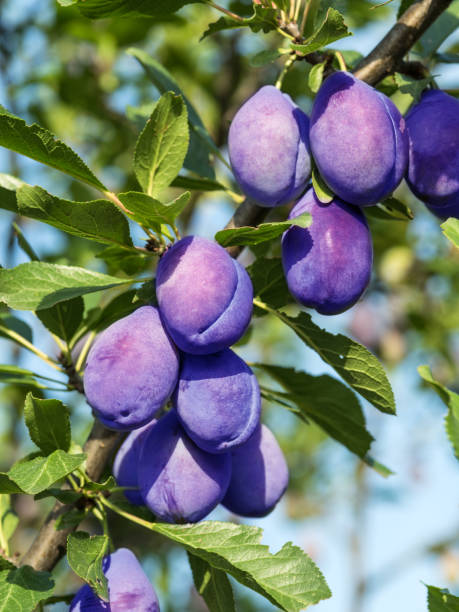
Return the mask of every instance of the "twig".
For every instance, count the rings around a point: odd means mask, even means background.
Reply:
[[[370,54],[360,62],[355,72],[355,76],[371,85],[375,85],[383,78],[394,71],[405,55],[413,45],[442,12],[446,10],[450,4],[452,0],[420,0],[409,7],[387,34],[376,46]]]

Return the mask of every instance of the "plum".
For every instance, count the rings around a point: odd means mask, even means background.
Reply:
[[[154,419],[146,425],[130,432],[119,449],[114,460],[112,472],[119,486],[124,487],[138,487],[138,480],[137,471],[140,452],[144,439],[149,430],[157,421]],[[143,505],[144,501],[139,491],[131,490],[127,490],[123,492],[126,498],[134,505]]]
[[[360,206],[372,205],[387,197],[398,185],[404,176],[408,161],[408,140],[403,117],[389,98],[347,72],[336,72],[325,79],[316,97],[311,114],[309,138],[312,154],[323,179],[338,197],[349,203]]]
[[[215,354],[198,356],[184,353],[178,384],[173,399],[179,418],[186,432],[199,447],[210,453],[218,453],[227,451],[242,444],[250,437],[259,423],[261,404],[260,393],[256,377],[244,361],[230,349],[225,349]]]
[[[261,88],[243,104],[234,117],[229,130],[228,143],[229,156],[236,179],[244,193],[262,206],[272,207],[286,203],[298,196],[305,187],[311,171],[308,136],[309,124],[309,117],[292,102],[291,98],[274,87],[269,85]]]
[[[80,588],[73,599],[70,606],[70,612],[132,612],[136,611],[149,612],[160,612],[158,600],[155,591],[134,554],[129,549],[121,548],[105,557],[102,564],[103,572],[107,579],[109,595],[109,602],[105,602],[97,596],[87,584]]]
[[[102,423],[109,428],[119,430],[131,430],[142,426],[151,421],[155,414],[165,403],[174,389],[178,378],[179,363],[178,352],[162,325],[158,310],[152,306],[143,306],[111,325],[99,335],[89,351],[84,376],[84,388],[87,400]]]
[[[406,178],[410,189],[436,215],[441,218],[454,217],[459,218],[459,100],[439,90],[432,90],[424,93],[420,102],[411,109],[406,118],[406,122],[409,140],[409,165]]]
[[[252,311],[253,287],[247,272],[238,262],[231,258],[223,248],[213,241],[198,236],[188,236],[175,243],[161,258],[157,269],[156,284],[157,297],[162,320],[173,340],[182,351],[195,354],[207,354],[216,352],[231,345],[243,335],[250,321]]]
[[[227,489],[231,474],[231,460],[229,454],[210,454],[197,447],[184,431],[174,409],[160,419],[149,431],[143,442],[138,464],[138,479],[142,497],[145,503],[158,518],[171,523],[197,522],[206,516],[222,499]]]
[[[336,197],[327,205],[321,203],[311,187],[290,212],[290,219],[308,211],[312,216],[312,223],[308,229],[293,225],[284,234],[282,240],[282,258],[285,275],[290,292],[301,304],[314,308],[321,314],[331,315],[340,313],[352,306],[360,297],[369,283],[372,265],[372,241],[366,220],[361,209],[347,204]]]
[[[231,451],[232,469],[232,474],[229,486],[222,503],[227,509],[236,514],[249,517],[263,517],[271,512],[286,490],[289,478],[287,463],[275,437],[268,427],[264,425],[260,425],[246,443]]]

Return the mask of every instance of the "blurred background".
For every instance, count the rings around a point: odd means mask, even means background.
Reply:
[[[416,367],[428,363],[439,382],[459,391],[459,254],[443,236],[438,221],[402,185],[395,194],[415,212],[412,222],[369,219],[375,246],[374,276],[365,297],[349,312],[330,318],[314,315],[314,320],[329,331],[346,333],[369,347],[386,366],[397,399],[398,417],[390,417],[364,405],[368,427],[375,438],[371,454],[395,473],[385,480],[312,425],[307,426],[279,406],[264,405],[264,418],[279,439],[291,469],[291,482],[286,496],[270,516],[253,522],[264,528],[264,541],[275,552],[289,539],[306,550],[323,572],[334,596],[316,606],[319,612],[402,612],[427,609],[425,583],[459,591],[459,468],[442,425],[447,410],[435,394],[422,386]],[[200,5],[189,6],[168,20],[130,19],[90,21],[71,8],[61,9],[54,0],[0,0],[0,103],[29,122],[37,122],[71,145],[114,192],[136,187],[131,168],[135,140],[158,93],[127,49],[133,45],[149,53],[170,71],[194,105],[225,157],[227,129],[239,105],[263,84],[274,83],[282,66],[278,62],[255,69],[249,59],[260,51],[280,46],[279,36],[232,31],[198,41],[209,22],[218,19],[218,13]],[[163,539],[111,515],[110,522],[116,546],[129,546],[140,558],[159,595],[162,612],[202,611],[206,608],[194,590],[185,552]],[[121,274],[120,264],[103,255],[104,247],[63,233],[48,226],[0,210],[0,265],[9,268],[29,259],[19,247],[11,222],[15,221],[42,260]],[[322,361],[277,320],[265,317],[254,320],[250,335],[237,350],[246,360],[292,366],[314,374],[331,373]],[[343,13],[354,36],[340,41],[333,47],[367,54],[395,20],[397,1],[381,6],[361,0],[339,0],[332,4]],[[14,461],[33,449],[21,415],[27,387],[1,385],[0,390],[0,470],[8,470]],[[0,172],[10,173],[66,199],[82,201],[96,198],[91,189],[37,163],[3,149],[0,153]],[[182,234],[195,233],[210,237],[227,222],[237,204],[220,192],[195,194],[181,224]],[[11,548],[22,553],[28,548],[52,501],[16,495],[14,503],[21,520]],[[91,413],[82,396],[75,393],[52,393],[71,407],[74,437],[82,444],[92,425]],[[307,86],[308,64],[299,61],[284,81],[284,88],[307,113],[313,96]],[[37,358],[0,338],[3,363],[12,363],[55,377],[55,372]],[[30,312],[17,314],[33,328],[34,344],[52,356],[60,351],[46,330]],[[433,69],[439,87],[459,96],[458,64],[437,63]],[[269,603],[234,583],[238,611],[266,611],[274,609]],[[81,583],[62,560],[56,570],[59,594],[75,592]],[[458,31],[447,38],[439,51],[459,53]],[[216,163],[217,178],[229,185],[233,181],[225,165]],[[225,3],[236,11],[250,13],[250,1]],[[219,508],[209,518],[238,520]],[[96,305],[101,295],[85,296],[86,306]],[[272,212],[271,219],[286,217],[286,207]],[[241,260],[249,264],[254,255],[247,249]],[[98,524],[86,523],[84,529],[97,531]],[[133,230],[137,245],[144,238]],[[63,603],[48,610],[66,610]]]

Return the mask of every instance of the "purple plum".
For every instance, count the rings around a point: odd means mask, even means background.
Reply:
[[[260,393],[256,377],[243,360],[230,349],[225,349],[217,353],[201,356],[183,354],[179,381],[173,400],[180,420],[186,432],[199,447],[210,453],[219,453],[231,450],[245,442],[252,434],[259,423],[261,404]]]
[[[404,176],[408,161],[408,140],[403,117],[389,98],[347,72],[337,72],[326,78],[315,99],[311,115],[310,128],[310,144],[313,157],[324,180],[338,197],[349,203],[360,206],[373,205],[390,195],[399,184]]]
[[[157,422],[154,418],[150,423],[129,433],[117,453],[113,465],[112,472],[119,486],[124,487],[138,487],[138,478],[137,473],[140,451],[145,437],[150,429]],[[127,490],[123,492],[126,498],[134,505],[143,505],[144,501],[139,491],[131,490]]]
[[[252,311],[253,289],[249,276],[243,267],[236,261],[218,244],[202,237],[188,236],[175,243],[161,258],[157,269],[156,286],[159,308],[163,322],[175,343],[183,351],[195,354],[207,354],[216,352],[231,345],[243,335],[250,321]]]
[[[231,459],[229,453],[221,454],[210,454],[197,447],[184,431],[174,409],[160,419],[150,430],[144,440],[138,463],[138,481],[145,504],[158,518],[173,523],[197,522],[206,516],[222,499],[226,492],[231,474]]]
[[[152,420],[156,412],[164,405],[174,389],[178,379],[179,363],[178,352],[164,329],[157,309],[152,306],[143,306],[111,325],[99,335],[89,351],[84,376],[84,388],[87,400],[102,423],[109,428],[119,430],[130,430],[138,428]]]
[[[336,197],[328,204],[321,203],[311,187],[290,212],[291,219],[308,211],[312,216],[312,223],[308,229],[293,225],[284,233],[282,241],[282,256],[284,271],[289,289],[296,300],[305,306],[315,308],[319,313],[327,315],[337,314],[351,307],[360,297],[369,283],[372,265],[372,242],[366,219],[360,209],[347,204]]]
[[[158,600],[155,591],[134,554],[126,548],[121,548],[104,558],[102,567],[108,583],[109,602],[105,602],[97,596],[87,584],[81,587],[76,594],[70,605],[70,612],[155,612],[160,612]]]
[[[411,109],[406,118],[409,141],[409,165],[407,175],[407,182],[413,193],[436,215],[441,218],[454,217],[459,218],[459,100],[439,90],[432,90],[424,93],[419,103]]]
[[[299,196],[305,187],[311,173],[311,164],[308,139],[309,117],[293,103],[290,97],[269,84],[263,87],[243,104],[234,117],[229,130],[228,143],[229,156],[236,179],[244,193],[262,206],[272,207],[286,203]]]
[[[260,425],[248,441],[231,452],[232,464],[232,476],[227,492],[222,503],[227,509],[236,514],[249,517],[263,517],[271,512],[286,490],[289,478],[287,463],[280,447],[272,432],[264,425]]]

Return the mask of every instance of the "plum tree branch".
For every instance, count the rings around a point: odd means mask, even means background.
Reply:
[[[412,4],[369,55],[361,61],[355,72],[356,76],[370,84],[374,85],[389,73],[393,72],[402,61],[405,55],[422,34],[449,5],[452,0],[419,0]],[[21,565],[29,565],[37,570],[50,571],[65,553],[67,536],[73,529],[56,530],[56,522],[59,517],[73,507],[56,502],[32,544],[21,560]],[[101,476],[109,459],[120,439],[120,433],[109,430],[96,420],[84,448],[87,458],[87,475],[96,482]],[[266,216],[270,209],[259,206],[247,198],[237,209],[225,228],[233,228],[259,224]],[[241,251],[242,247],[229,247],[227,250],[232,257],[237,257]]]
[[[404,12],[396,23],[370,53],[359,64],[355,72],[355,76],[371,85],[375,85],[383,78],[394,71],[405,55],[427,29],[450,5],[452,0],[420,0],[415,2]]]

